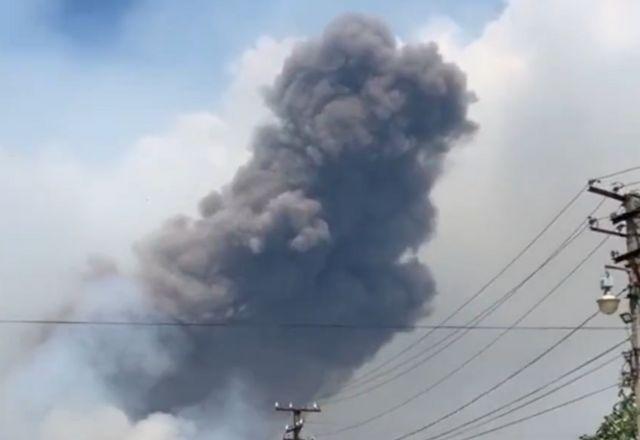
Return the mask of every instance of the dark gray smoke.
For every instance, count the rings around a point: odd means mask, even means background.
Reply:
[[[234,321],[254,323],[288,323],[411,324],[424,314],[424,306],[436,291],[427,267],[411,255],[428,239],[434,228],[435,209],[428,198],[443,158],[455,140],[475,130],[467,118],[467,107],[472,99],[460,69],[443,62],[434,44],[400,46],[381,21],[352,14],[331,22],[320,38],[300,44],[292,53],[266,98],[278,122],[258,130],[253,141],[253,156],[224,190],[206,195],[200,204],[201,218],[177,218],[139,247],[144,277],[150,291],[167,313],[188,321]],[[241,382],[261,404],[279,399],[308,401],[320,390],[336,387],[392,337],[394,331],[266,328],[188,329],[180,367],[148,389],[139,410],[178,409],[205,400],[214,404],[231,382]]]

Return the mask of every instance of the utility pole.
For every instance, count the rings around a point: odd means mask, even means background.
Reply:
[[[622,320],[631,327],[631,335],[630,340],[632,348],[630,352],[625,353],[625,357],[630,366],[630,370],[627,380],[623,381],[632,391],[634,397],[636,409],[636,439],[640,440],[640,193],[636,192],[620,193],[621,186],[615,186],[611,192],[598,186],[599,181],[590,181],[588,191],[622,202],[623,212],[611,214],[610,220],[617,230],[608,230],[599,227],[597,220],[590,219],[590,230],[626,238],[626,250],[623,254],[612,252],[612,259],[615,264],[623,264],[623,266],[607,265],[606,269],[622,270],[627,273],[629,282],[628,289],[629,313],[621,313]]]
[[[285,432],[283,436],[283,440],[301,440],[300,433],[303,429],[304,423],[303,413],[318,413],[322,411],[315,402],[311,407],[294,407],[291,402],[287,407],[281,407],[276,401],[275,408],[276,411],[284,411],[292,413],[293,423],[285,426]]]
[[[624,203],[626,217],[627,249],[627,254],[613,258],[619,261],[626,261],[629,272],[629,297],[631,310],[632,320],[633,371],[633,381],[636,407],[637,427],[638,436],[640,437],[640,382],[639,378],[640,364],[640,308],[638,303],[640,296],[640,194],[636,193],[629,193]]]

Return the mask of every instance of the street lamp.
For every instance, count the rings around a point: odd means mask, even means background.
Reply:
[[[604,293],[597,301],[598,306],[601,313],[608,315],[612,315],[617,311],[620,301],[620,299],[610,293]]]
[[[620,299],[614,295],[610,293],[611,289],[613,288],[614,284],[613,278],[609,272],[610,271],[606,271],[604,276],[600,279],[600,284],[603,294],[597,301],[600,312],[607,315],[611,315],[615,313],[619,307]]]

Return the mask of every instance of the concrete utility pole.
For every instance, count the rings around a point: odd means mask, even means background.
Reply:
[[[626,218],[627,254],[613,258],[619,261],[627,261],[627,265],[629,270],[629,296],[632,319],[633,372],[633,378],[634,390],[637,413],[637,430],[639,438],[640,436],[640,382],[639,378],[640,366],[640,308],[638,303],[640,296],[640,194],[636,193],[630,193],[624,202]]]
[[[606,265],[606,269],[622,270],[627,273],[629,281],[628,289],[629,313],[621,313],[622,320],[631,327],[631,335],[630,340],[632,347],[630,352],[625,353],[625,357],[629,363],[630,367],[629,378],[625,381],[633,393],[637,410],[636,429],[636,439],[640,440],[640,192],[631,192],[624,194],[620,194],[620,187],[614,188],[612,192],[596,186],[597,181],[589,181],[589,191],[622,202],[623,212],[612,214],[610,219],[617,230],[608,230],[600,228],[596,220],[590,220],[591,230],[626,238],[626,251],[621,254],[612,251],[612,257],[615,264],[621,263],[625,266]],[[614,313],[617,307],[617,302],[614,307],[609,310],[605,311],[606,306],[601,306],[601,310],[606,313]],[[613,302],[610,295],[605,299],[607,293],[605,289],[605,296],[599,301],[606,302]]]
[[[315,402],[311,407],[294,407],[291,402],[287,407],[281,407],[276,401],[275,408],[276,411],[284,411],[292,413],[293,421],[293,425],[286,425],[283,440],[301,440],[300,433],[304,425],[303,413],[317,413],[322,411]],[[289,433],[289,438],[286,437]]]

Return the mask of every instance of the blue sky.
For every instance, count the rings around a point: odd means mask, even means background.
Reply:
[[[409,0],[401,2],[378,0],[315,1],[273,0],[257,1],[183,0],[0,0],[0,94],[5,104],[1,108],[0,146],[13,150],[27,150],[52,146],[70,150],[88,159],[109,157],[142,135],[161,131],[180,113],[214,108],[217,98],[229,82],[229,63],[263,34],[275,37],[302,36],[317,32],[334,16],[347,11],[367,12],[384,18],[399,36],[408,37],[435,15],[444,15],[453,19],[468,37],[476,35],[486,22],[496,17],[502,9],[501,0]]]

